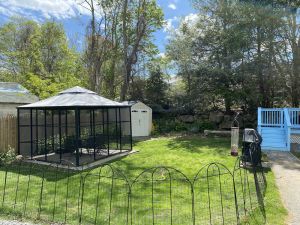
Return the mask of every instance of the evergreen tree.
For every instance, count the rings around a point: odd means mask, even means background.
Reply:
[[[149,105],[158,105],[163,106],[166,102],[166,98],[167,84],[165,80],[164,76],[159,66],[151,70],[150,73],[149,77],[146,82],[146,90],[145,92],[146,96],[146,100]]]

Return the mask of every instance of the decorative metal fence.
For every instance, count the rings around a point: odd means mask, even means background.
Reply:
[[[154,167],[144,171],[130,180],[120,171],[108,165],[88,171],[76,172],[72,170],[63,170],[57,167],[47,167],[35,164],[29,164],[21,163],[0,167],[0,213],[13,215],[17,218],[25,218],[42,220],[47,222],[73,224],[112,224],[129,225],[166,224],[179,225],[190,224],[194,225],[213,224],[265,224],[264,202],[263,198],[266,186],[266,181],[263,168],[243,168],[238,159],[232,172],[222,164],[212,163],[203,167],[198,171],[193,179],[188,178],[185,174],[173,168],[167,167]]]

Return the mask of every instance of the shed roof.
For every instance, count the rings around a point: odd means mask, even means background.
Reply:
[[[137,103],[139,102],[137,101],[123,101],[122,103],[126,105],[128,105],[132,106],[136,104]]]
[[[12,103],[21,104],[32,103],[38,101],[39,99],[38,97],[32,94],[25,88],[21,85],[17,83],[11,82],[0,82],[0,103]]]
[[[22,106],[19,107],[22,108],[45,108],[50,107],[54,108],[65,107],[124,107],[129,106],[115,101],[113,101],[108,99],[100,96],[96,93],[87,89],[77,86],[72,88],[71,88],[58,93],[58,95],[49,98],[38,102]]]
[[[151,107],[150,107],[144,103],[140,101],[123,101],[122,103],[126,105],[134,107],[135,106],[140,106],[148,108],[151,110],[152,110]]]

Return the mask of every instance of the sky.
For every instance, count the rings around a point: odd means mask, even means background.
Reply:
[[[63,24],[67,35],[70,41],[77,46],[78,51],[82,49],[84,39],[85,29],[90,17],[89,16],[89,11],[78,4],[79,0],[0,0],[0,25],[8,21],[12,16],[19,16],[34,20],[40,23],[47,20],[55,20],[55,21]],[[165,51],[165,47],[168,41],[169,34],[168,30],[177,26],[181,18],[193,15],[194,11],[190,2],[190,0],[157,0],[159,6],[161,6],[164,12],[165,22],[165,26],[161,29],[155,32],[153,39],[154,42],[157,46],[161,54],[163,55]]]

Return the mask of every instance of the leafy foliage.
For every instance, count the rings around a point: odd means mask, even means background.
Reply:
[[[179,75],[185,85],[186,102],[185,107],[186,111],[196,111],[216,108],[223,109],[228,112],[233,109],[240,108],[249,112],[254,112],[258,106],[269,107],[278,107],[286,105],[299,106],[299,85],[299,77],[300,73],[298,64],[299,50],[299,37],[298,23],[294,9],[298,5],[291,3],[282,4],[278,1],[200,1],[194,0],[194,5],[198,12],[192,20],[188,17],[182,20],[178,29],[174,30],[172,37],[167,47],[168,56],[178,65]]]
[[[55,22],[46,22],[40,25],[33,21],[20,18],[14,18],[9,22],[0,27],[0,77],[2,81],[16,81],[23,85],[33,93],[42,98],[48,97],[63,89],[77,85],[86,86],[86,79],[84,75],[84,69],[80,59],[80,55],[70,48],[62,25]]]
[[[176,118],[166,118],[154,119],[153,124],[152,134],[154,135],[158,135],[170,133],[175,132],[198,133],[201,132],[201,133],[205,130],[209,130],[214,129],[214,125],[211,123],[207,121],[198,120],[192,123],[186,123],[180,120],[175,117]]]
[[[3,151],[0,152],[0,166],[6,164],[8,164],[14,161],[15,161],[16,157],[15,150],[13,148],[9,147],[7,150]]]
[[[87,28],[84,52],[77,52],[70,46],[62,25],[52,21],[47,21],[41,24],[22,18],[15,18],[0,27],[0,81],[15,81],[22,84],[32,92],[42,98],[50,96],[63,89],[77,85],[87,87],[109,98],[119,100],[140,100],[152,106],[155,111],[167,111],[182,114],[195,114],[211,110],[220,109],[228,113],[232,110],[241,109],[251,114],[260,106],[265,107],[300,106],[300,35],[298,13],[299,1],[282,1],[214,0],[203,1],[199,0],[192,1],[196,11],[195,14],[182,18],[179,27],[169,33],[170,38],[164,57],[156,57],[158,51],[153,42],[153,33],[164,25],[163,12],[155,0],[112,1],[84,0],[81,4],[91,12],[91,20]]]
[[[164,105],[166,100],[166,93],[167,85],[164,78],[163,74],[160,68],[158,66],[157,68],[153,68],[151,72],[150,70],[150,75],[146,82],[146,91],[145,89],[146,98],[147,102],[152,105],[158,104],[159,105]]]
[[[143,85],[140,78],[141,74],[140,68],[143,68],[147,61],[157,54],[157,50],[152,38],[153,33],[163,25],[163,12],[155,0],[136,0],[132,1],[124,0],[103,1],[97,0],[86,0],[82,2],[89,7],[86,8],[91,12],[91,22],[88,28],[86,36],[86,41],[87,45],[85,50],[83,59],[89,72],[89,85],[91,89],[103,95],[115,98],[119,97],[122,100],[128,99],[129,96],[134,96],[138,95],[135,91],[141,90],[137,85]]]

